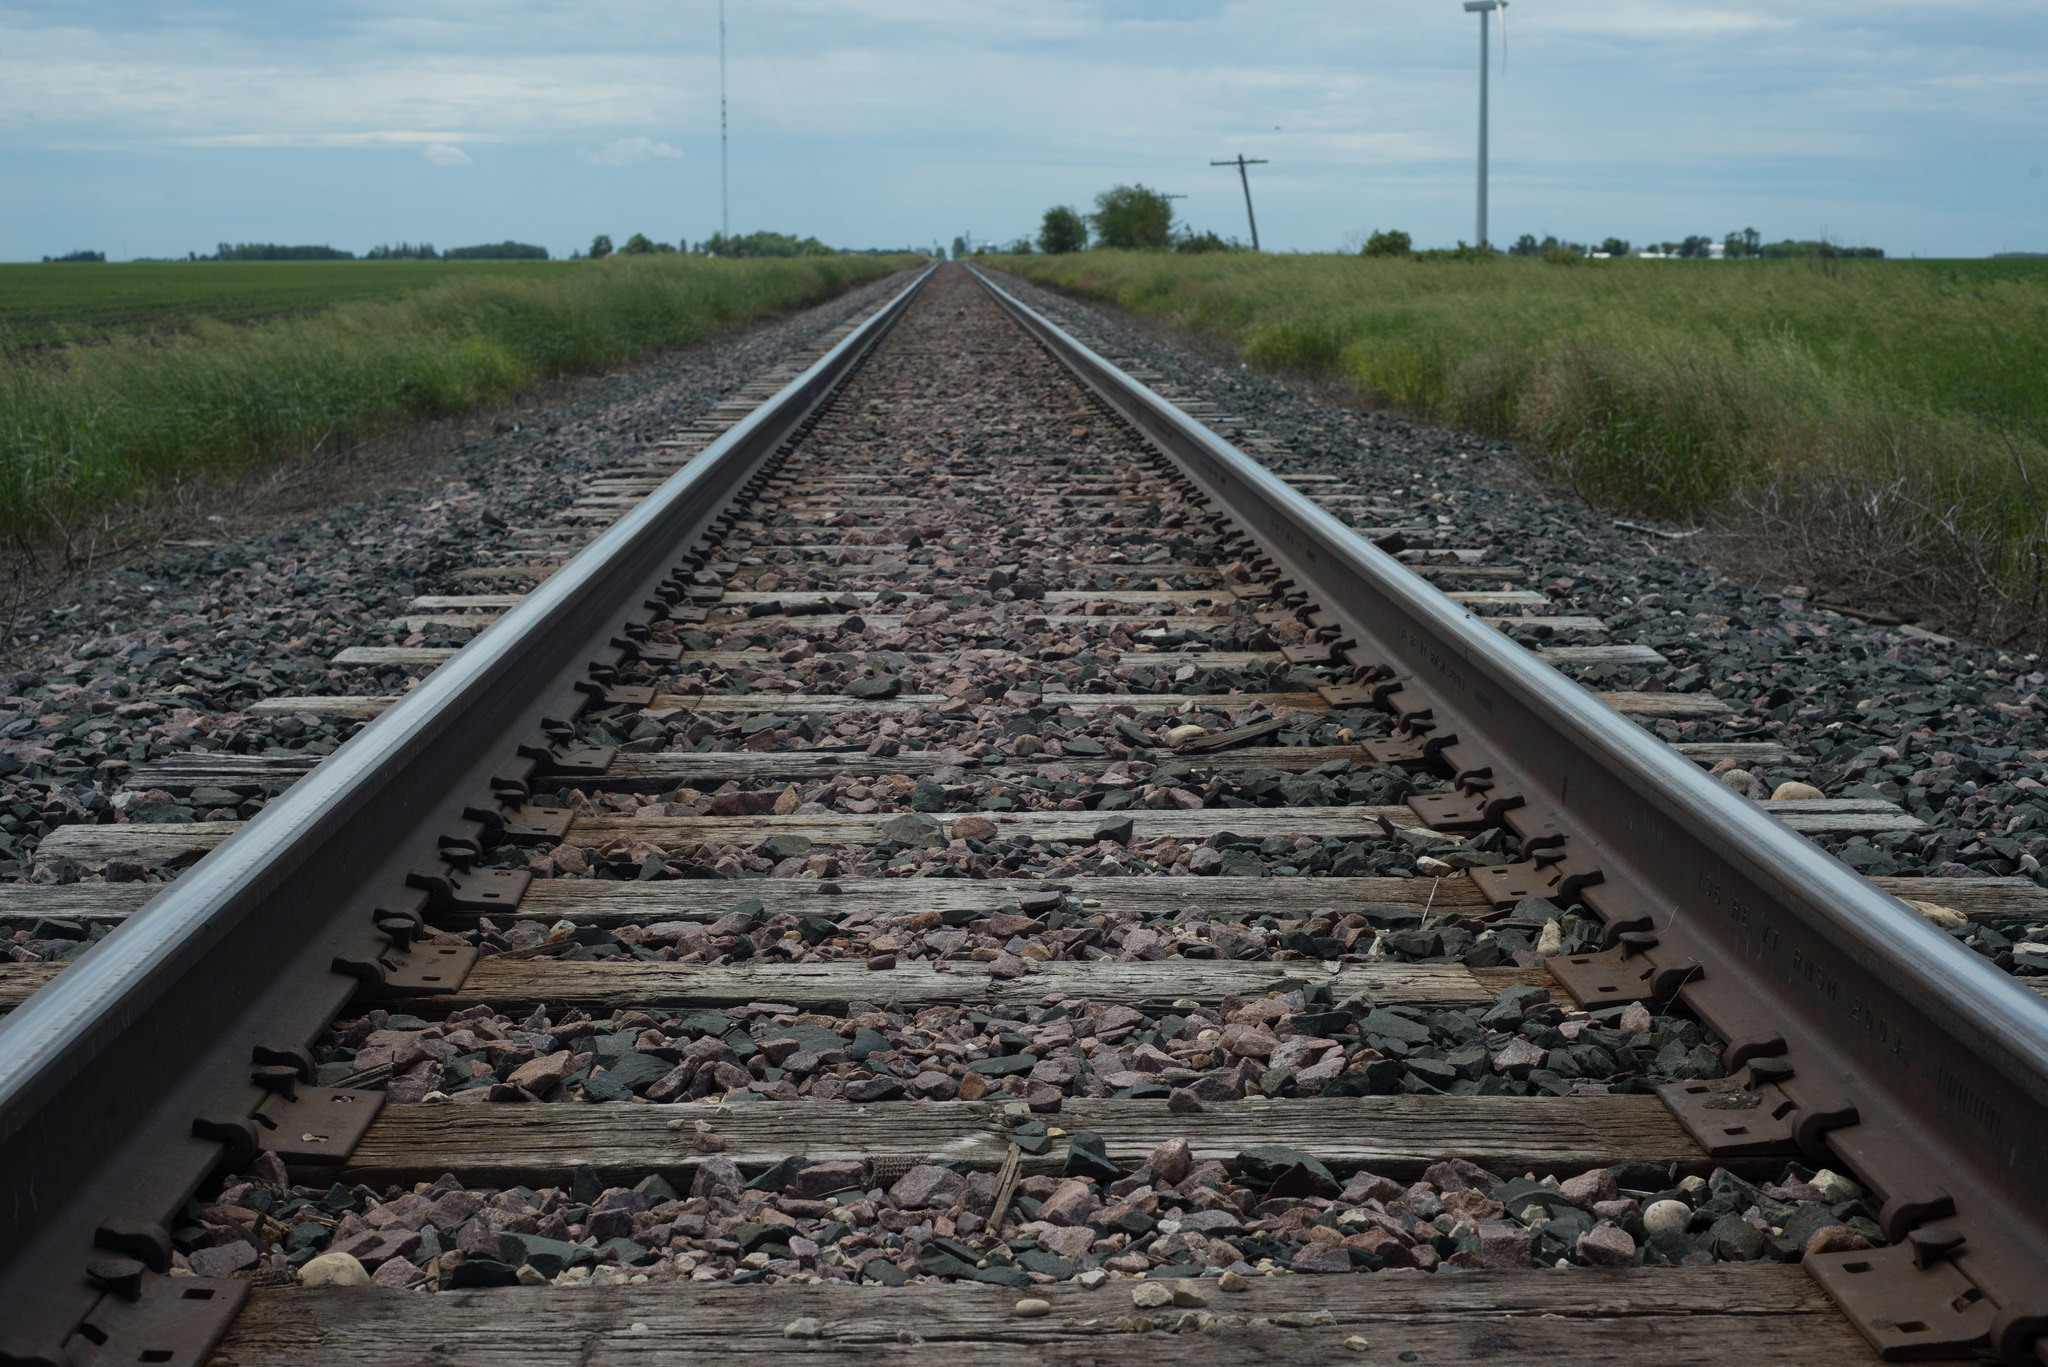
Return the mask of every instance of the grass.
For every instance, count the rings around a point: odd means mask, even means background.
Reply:
[[[523,269],[454,270],[398,299],[352,301],[246,325],[194,314],[185,334],[113,338],[104,346],[48,348],[0,360],[0,536],[31,544],[80,518],[141,500],[175,482],[229,477],[268,460],[348,445],[411,421],[449,416],[506,398],[551,376],[609,367],[707,338],[734,324],[813,303],[904,266],[901,259],[862,257],[736,260],[655,257],[575,263],[501,263]],[[269,299],[311,299],[362,263],[281,263]],[[231,282],[253,266],[228,263],[210,278]],[[392,263],[387,279],[402,277],[422,263]],[[294,287],[287,274],[295,270],[314,283]]]
[[[1714,526],[1720,552],[1756,571],[1937,617],[1948,625],[2039,648],[2048,634],[2048,262],[1771,261],[1427,262],[1339,257],[1096,253],[1002,259],[1022,276],[1229,339],[1252,364],[1345,380],[1385,407],[1514,440],[1539,469],[1604,508]]]
[[[36,348],[103,339],[111,334],[184,330],[200,319],[239,322],[298,312],[317,311],[345,301],[400,298],[442,281],[501,275],[532,280],[575,270],[580,263],[528,261],[396,261],[67,263],[0,264],[0,355]]]

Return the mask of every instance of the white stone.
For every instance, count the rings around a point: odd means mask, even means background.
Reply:
[[[783,1338],[816,1340],[822,1337],[822,1330],[819,1320],[814,1317],[805,1316],[792,1321],[783,1327],[781,1333]]]
[[[1865,1188],[1850,1178],[1829,1169],[1821,1169],[1808,1182],[1821,1192],[1826,1202],[1832,1205],[1845,1201],[1857,1199],[1866,1194]]]
[[[1184,724],[1172,728],[1166,732],[1164,738],[1169,745],[1176,746],[1198,739],[1208,734],[1207,730],[1199,725]]]
[[[1092,1290],[1099,1287],[1108,1279],[1109,1275],[1107,1271],[1096,1267],[1080,1274],[1073,1279],[1085,1289]]]
[[[1130,1296],[1135,1307],[1146,1309],[1163,1307],[1173,1303],[1173,1290],[1162,1282],[1145,1281],[1134,1287]]]
[[[1653,1201],[1644,1211],[1642,1217],[1646,1230],[1653,1235],[1661,1231],[1683,1234],[1691,1220],[1692,1210],[1686,1203],[1673,1199]]]
[[[361,1286],[370,1284],[371,1277],[358,1259],[346,1252],[328,1252],[312,1258],[299,1269],[299,1276],[302,1286],[311,1287],[327,1285],[342,1286]]]
[[[1016,1301],[1012,1311],[1017,1317],[1032,1318],[1043,1317],[1050,1314],[1052,1307],[1048,1301],[1035,1298],[1027,1298]]]
[[[1537,956],[1547,958],[1562,953],[1562,929],[1560,921],[1554,918],[1546,921],[1538,940],[1535,950]]]

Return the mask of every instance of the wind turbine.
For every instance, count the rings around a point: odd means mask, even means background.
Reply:
[[[1489,15],[1497,9],[1501,11],[1503,35],[1503,53],[1505,62],[1505,10],[1509,0],[1465,0],[1464,11],[1478,13],[1480,17],[1480,58],[1476,233],[1478,246],[1485,246],[1488,240],[1488,97]]]

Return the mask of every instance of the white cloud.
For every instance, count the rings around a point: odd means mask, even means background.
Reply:
[[[656,141],[645,136],[615,139],[603,149],[593,153],[579,149],[576,155],[583,160],[596,165],[618,167],[630,166],[653,160],[679,160],[683,158],[683,152],[667,143]]]
[[[1045,208],[1133,179],[1179,194],[1176,218],[1241,235],[1244,204],[1235,171],[1208,164],[1239,151],[1271,160],[1251,175],[1264,242],[1279,248],[1333,246],[1351,226],[1405,227],[1433,245],[1470,235],[1476,24],[1449,0],[891,0],[754,0],[728,8],[733,228],[775,227],[854,245],[1031,231]],[[494,173],[548,182],[570,151],[593,169],[640,168],[642,175],[584,176],[580,194],[480,203],[469,176],[434,177],[432,235],[494,240],[514,230],[561,246],[668,216],[668,236],[708,232],[719,204],[719,49],[715,6],[612,0],[606,25],[548,0],[500,0],[487,10],[446,0],[343,0],[257,25],[230,22],[226,5],[42,5],[0,0],[0,180],[22,202],[48,202],[59,217],[0,215],[0,254],[40,255],[59,228],[100,241],[138,181],[207,208],[164,217],[161,232],[215,241],[214,213],[258,167],[288,164],[315,189],[271,198],[263,232],[390,235],[394,201],[373,191],[340,206],[323,193],[329,157],[260,158],[267,149],[366,150],[364,175],[486,147]],[[1767,233],[1809,237],[1823,225],[1903,251],[2010,246],[2044,220],[2043,180],[2024,176],[2048,130],[2048,6],[1995,10],[1988,0],[1515,0],[1505,70],[1495,24],[1492,112],[1495,232],[1672,237],[1754,221]],[[428,211],[407,201],[408,231],[427,236]],[[93,151],[100,159],[37,158],[36,151]]]

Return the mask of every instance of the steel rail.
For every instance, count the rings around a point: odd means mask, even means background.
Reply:
[[[1884,1356],[1942,1356],[1988,1342],[2010,1361],[2032,1361],[2048,1347],[2048,1005],[1811,843],[1706,776],[1586,691],[1465,611],[1187,414],[1091,350],[977,270],[994,299],[1080,381],[1156,445],[1279,568],[1336,648],[1399,716],[1417,749],[1462,779],[1464,814],[1508,825],[1538,856],[1498,879],[1590,906],[1620,943],[1606,954],[1550,963],[1567,987],[1598,1002],[1679,997],[1722,1034],[1740,1082],[1695,1104],[1665,1088],[1666,1099],[1709,1152],[1769,1152],[1742,1145],[1769,1131],[1780,1149],[1847,1166],[1886,1201],[1879,1221],[1893,1245],[1872,1253],[1809,1256],[1807,1267]]]
[[[761,469],[811,419],[896,321],[931,272],[927,269],[823,357],[715,441],[422,682],[0,1024],[0,1364],[65,1364],[67,1340],[88,1316],[113,1311],[92,1333],[101,1334],[136,1302],[135,1267],[108,1273],[106,1254],[127,1254],[157,1274],[170,1253],[165,1226],[230,1147],[193,1135],[196,1117],[248,1118],[267,1094],[250,1075],[258,1046],[283,1055],[315,1038],[362,984],[332,967],[337,959],[391,960],[391,943],[375,931],[376,917],[424,900],[415,876],[448,871],[448,841],[474,840],[485,824],[472,817],[480,796],[532,771],[532,741],[545,717],[572,718],[589,700],[577,691],[620,661],[622,623],[649,621],[662,604],[643,605]],[[187,1360],[211,1345],[172,1331],[174,1360]],[[153,1297],[194,1283],[165,1280],[138,1303],[151,1309]],[[246,1284],[229,1284],[222,1299],[246,1294]],[[94,1344],[79,1338],[72,1351],[92,1356]]]

